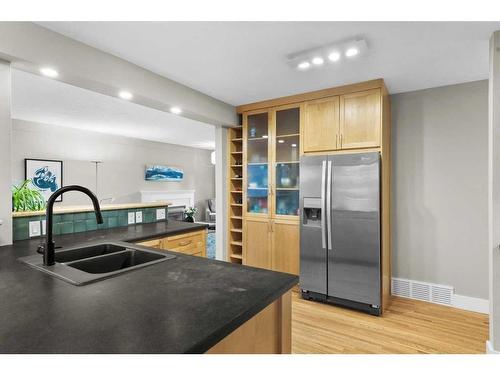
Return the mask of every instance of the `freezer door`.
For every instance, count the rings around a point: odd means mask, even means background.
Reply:
[[[328,220],[330,224],[330,237],[331,247],[328,252],[328,295],[334,297],[372,305],[380,306],[381,293],[380,288],[380,158],[379,152],[331,156],[331,180],[328,188],[331,195],[331,206],[328,212]]]
[[[301,173],[300,184],[300,211],[301,215],[300,234],[300,285],[301,289],[326,295],[327,289],[327,277],[326,222],[325,206],[326,202],[326,156],[302,156],[300,159],[300,169]]]

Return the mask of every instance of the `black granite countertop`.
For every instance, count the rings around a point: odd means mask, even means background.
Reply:
[[[35,254],[39,240],[17,241],[14,245],[0,247],[0,353],[203,353],[283,294],[298,282],[297,276],[175,253],[175,259],[142,268],[85,286],[75,286],[34,269],[16,259],[20,257]],[[67,246],[104,240],[132,242],[201,229],[205,225],[171,221],[58,236],[54,237],[57,246]]]

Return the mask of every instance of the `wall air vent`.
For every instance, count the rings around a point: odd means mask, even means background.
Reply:
[[[425,301],[445,305],[452,306],[452,303],[454,291],[453,287],[416,281],[412,280],[396,278],[392,278],[392,295]]]

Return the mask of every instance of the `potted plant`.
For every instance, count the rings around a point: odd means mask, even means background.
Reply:
[[[27,185],[32,181],[30,180],[26,180],[17,186],[15,185],[12,186],[12,211],[40,211],[45,209],[46,205],[45,199],[39,191],[31,188]]]
[[[189,222],[194,222],[194,217],[197,212],[197,209],[194,207],[189,207],[184,210],[185,217],[184,221]]]

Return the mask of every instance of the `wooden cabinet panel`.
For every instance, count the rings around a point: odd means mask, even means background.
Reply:
[[[283,272],[299,275],[299,254],[300,250],[299,231],[299,222],[281,221],[274,220],[272,227],[272,258],[273,270]]]
[[[197,256],[206,257],[206,230],[197,230],[199,231],[189,232],[157,239],[150,240],[137,243],[139,245],[145,246],[161,250],[165,250],[183,253],[185,254]]]
[[[302,134],[303,150],[305,152],[328,151],[340,148],[339,139],[340,107],[339,97],[334,97],[313,101],[305,103],[305,121]]]
[[[380,89],[375,89],[362,92],[359,92],[341,96],[340,101],[340,128],[341,140],[340,145],[342,149],[354,149],[376,147],[380,147],[381,141],[381,98]]]
[[[244,225],[244,240],[245,242],[243,252],[244,252],[243,259],[245,265],[269,269],[271,269],[272,264],[271,253],[270,228],[270,221],[266,219],[246,218]]]
[[[199,231],[195,232],[191,232],[173,236],[167,237],[161,240],[161,249],[179,252],[186,254],[192,255],[200,253],[205,254],[206,250],[206,231]]]

